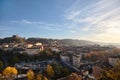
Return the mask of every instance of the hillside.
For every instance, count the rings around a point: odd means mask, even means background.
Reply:
[[[7,37],[3,39],[0,39],[0,44],[5,43],[14,43],[12,42],[19,43],[26,43],[26,40],[25,39],[15,35],[11,36],[13,37]]]
[[[74,46],[72,45],[77,46],[90,45],[98,44],[95,42],[84,40],[80,40],[68,39],[63,39],[58,41],[62,44],[65,44],[70,46]]]
[[[115,43],[117,44],[113,43],[104,43],[96,42],[85,40],[70,39],[55,39],[41,38],[27,38],[29,39],[22,38],[16,35],[11,36],[13,37],[7,37],[3,39],[0,38],[0,44],[5,43],[14,43],[12,42],[17,43],[33,43],[40,42],[44,44],[50,44],[56,42],[58,44],[63,45],[74,46],[78,46],[91,45],[97,44],[104,45],[111,45],[120,47],[120,44]]]
[[[53,39],[41,38],[29,38],[28,37],[27,42],[29,42],[33,43],[40,42],[44,44],[50,44],[48,43],[55,41]]]
[[[76,46],[89,45],[97,44],[94,42],[85,40],[81,40],[67,39],[52,39],[38,38],[28,38],[27,41],[30,42],[35,43],[36,42],[40,42],[44,44],[50,44],[50,43],[55,41],[59,44],[71,46]]]

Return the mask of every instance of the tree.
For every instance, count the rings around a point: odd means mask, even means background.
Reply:
[[[3,74],[4,75],[17,75],[18,73],[17,69],[14,67],[8,67],[4,69]]]
[[[17,69],[15,67],[11,67],[12,73],[12,74],[17,75],[18,73]]]
[[[80,76],[75,73],[70,73],[72,74],[68,76],[63,78],[63,79],[60,80],[82,80],[82,77]]]
[[[4,62],[0,61],[0,71],[2,71],[3,67],[3,63]]]
[[[47,77],[43,76],[42,74],[38,74],[35,80],[48,80]]]
[[[0,73],[0,77],[2,77],[2,73]]]
[[[27,72],[27,76],[28,80],[33,80],[34,78],[34,73],[31,69]]]
[[[102,79],[107,80],[119,80],[120,78],[120,62],[118,62],[113,68],[109,69],[103,69],[101,78],[99,79],[101,79],[104,80]]]
[[[13,79],[18,73],[17,69],[14,67],[8,67],[4,69],[3,73],[4,77],[5,75],[7,79]]]
[[[71,75],[73,78],[73,80],[81,80],[81,77],[78,77],[80,76],[75,73],[72,73]],[[72,80],[72,79],[71,78],[71,80]]]
[[[60,78],[61,76],[61,70],[62,66],[59,64],[55,63],[51,63],[52,67],[55,71],[54,72],[54,79]]]
[[[48,78],[53,78],[54,76],[54,71],[51,65],[48,64],[47,67],[46,71],[47,73]]]
[[[38,74],[36,77],[36,80],[42,80],[42,74]]]
[[[61,74],[64,76],[68,76],[70,73],[69,69],[67,68],[62,68],[61,70]]]

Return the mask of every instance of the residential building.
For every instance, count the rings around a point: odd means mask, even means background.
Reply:
[[[41,44],[43,43],[37,43],[34,45],[39,46],[43,45]]]
[[[38,53],[42,50],[39,48],[27,48],[26,47],[25,52],[30,55],[36,54],[40,54]]]
[[[109,59],[109,64],[113,66],[118,62],[120,61],[120,55],[118,56],[110,56]]]
[[[33,46],[33,44],[25,44],[25,48],[32,48]]]
[[[80,65],[81,55],[80,54],[77,54],[73,55],[73,64],[75,67],[79,67]]]
[[[60,55],[61,62],[62,61],[66,63],[69,63],[70,61],[70,57],[68,55],[64,54]]]

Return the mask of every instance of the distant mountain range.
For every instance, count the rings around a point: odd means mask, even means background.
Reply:
[[[66,39],[52,39],[38,38],[28,38],[27,41],[30,42],[41,42],[45,44],[49,44],[55,42],[57,42],[59,44],[71,46],[75,46],[86,45],[90,45],[97,44],[95,42],[84,40],[80,40]]]
[[[79,40],[67,39],[61,39],[63,40],[58,40],[60,43],[72,46],[78,46],[89,45],[93,45],[98,43],[90,41],[84,40]]]
[[[50,44],[56,42],[59,44],[63,45],[74,46],[78,46],[91,45],[97,44],[104,45],[110,45],[119,46],[120,48],[120,44],[114,43],[103,43],[90,41],[86,40],[82,40],[68,39],[54,39],[40,38],[27,38],[29,39],[22,38],[16,35],[11,36],[13,37],[7,37],[3,39],[0,38],[0,44],[7,43],[14,43],[12,42],[17,43],[33,43],[40,42],[44,44]]]

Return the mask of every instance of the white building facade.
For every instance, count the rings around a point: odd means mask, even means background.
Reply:
[[[120,56],[115,56],[117,57],[109,57],[109,64],[113,66],[116,65],[117,62],[120,62]]]
[[[80,66],[81,55],[80,54],[78,55],[73,55],[73,66],[78,67]]]
[[[61,62],[62,61],[66,63],[69,63],[70,61],[70,60],[69,56],[65,55],[60,55]]]

